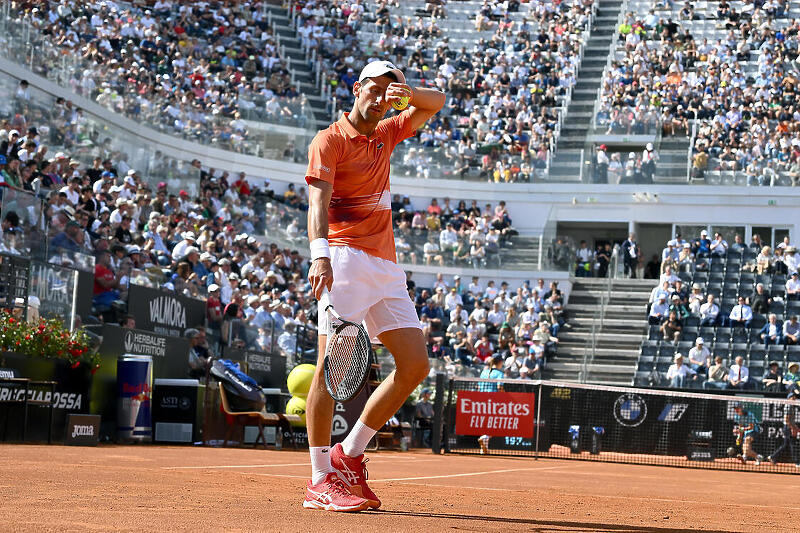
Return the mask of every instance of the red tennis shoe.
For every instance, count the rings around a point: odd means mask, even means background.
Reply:
[[[368,473],[365,465],[368,460],[363,454],[357,457],[350,457],[345,454],[341,444],[336,444],[330,449],[331,465],[339,474],[340,479],[347,485],[353,495],[366,499],[372,509],[380,508],[381,502],[367,484]]]
[[[311,480],[308,481],[303,504],[303,508],[314,509],[318,509],[341,512],[358,512],[369,508],[370,504],[367,500],[358,496],[354,495],[336,473],[333,472],[326,475],[325,479],[320,483],[313,486]]]

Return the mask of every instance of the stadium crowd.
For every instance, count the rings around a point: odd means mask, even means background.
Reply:
[[[424,210],[415,210],[408,196],[395,195],[392,200],[392,208],[395,225],[395,245],[400,262],[430,265],[456,265],[482,268],[490,265],[499,267],[501,263],[501,249],[516,232],[511,225],[511,220],[504,201],[500,201],[494,208],[487,202],[482,212],[477,200],[472,200],[470,206],[463,200],[452,206],[450,198],[444,198],[441,206],[435,197]]]
[[[541,277],[533,287],[526,281],[515,289],[502,281],[498,287],[493,279],[483,284],[476,275],[468,284],[456,275],[449,284],[440,273],[432,287],[419,289],[409,279],[409,292],[414,300],[424,327],[423,332],[428,340],[430,357],[441,360],[450,375],[478,374],[501,362],[504,376],[516,379],[540,379],[549,359],[556,355],[559,331],[567,326],[563,297],[556,281],[547,285]]]
[[[305,114],[298,111],[306,100],[290,82],[290,71],[284,58],[280,57],[277,42],[268,24],[260,2],[228,4],[158,0],[150,8],[105,2],[17,3],[19,11],[12,13],[20,23],[25,19],[56,51],[49,59],[52,68],[59,68],[62,55],[67,54],[79,65],[69,82],[74,91],[118,113],[197,142],[212,143],[233,151],[243,151],[248,134],[244,119],[276,120],[285,123],[302,123]],[[41,55],[46,56],[50,49],[42,45]]]
[[[665,16],[654,8],[647,13],[627,13],[618,28],[618,51],[603,79],[596,122],[608,134],[655,134],[659,127],[664,137],[679,134],[693,137],[692,174],[699,179],[708,171],[738,171],[745,175],[742,185],[795,185],[800,177],[800,136],[797,129],[798,111],[795,104],[798,83],[794,65],[798,57],[798,34],[800,23],[796,20],[786,21],[788,3],[747,2],[740,13],[723,1],[715,13],[697,12],[690,3]],[[707,18],[715,19],[718,28],[724,28],[724,38],[698,40],[692,34],[691,21]],[[646,157],[633,157],[637,166],[646,163]],[[695,121],[694,132],[690,121]]]
[[[305,49],[314,50],[338,111],[348,108],[352,101],[351,90],[359,68],[372,57],[387,57],[404,69],[412,82],[439,87],[451,93],[447,108],[409,141],[400,172],[428,177],[432,165],[463,176],[473,168],[484,178],[494,182],[530,181],[547,166],[557,135],[559,106],[575,82],[584,35],[591,23],[593,1],[549,5],[544,2],[486,2],[471,16],[476,27],[491,34],[477,42],[471,49],[450,47],[448,33],[436,24],[448,15],[446,2],[433,3],[413,17],[399,12],[399,3],[357,2],[298,2],[293,4],[298,20],[297,33]],[[57,6],[21,4],[15,18],[28,21],[57,50],[50,60],[54,69],[65,52],[71,54],[80,65],[69,82],[75,91],[132,118],[200,142],[212,142],[224,148],[239,151],[246,150],[248,134],[244,119],[271,120],[304,125],[308,104],[290,81],[290,65],[279,54],[279,48],[260,3],[230,5],[213,3],[159,1],[149,8],[104,2],[88,4],[64,2]],[[359,30],[378,31],[379,39],[359,39]]]
[[[282,195],[270,191],[268,182],[259,185],[242,173],[235,176],[203,167],[199,160],[192,163],[198,182],[195,195],[184,189],[174,190],[126,164],[123,152],[104,152],[101,145],[93,146],[91,160],[78,139],[81,122],[75,110],[62,101],[50,109],[27,108],[24,98],[17,96],[13,101],[26,110],[0,122],[0,187],[5,206],[21,206],[3,211],[3,251],[25,253],[26,245],[33,253],[46,243],[45,257],[52,262],[94,269],[93,313],[102,320],[118,320],[132,328],[132,317],[126,316],[126,302],[131,284],[149,286],[206,301],[206,322],[188,330],[195,353],[215,352],[225,344],[268,350],[279,349],[293,358],[314,357],[317,309],[307,279],[308,261],[293,247],[307,238],[300,222],[308,203],[306,188],[290,186]],[[558,330],[564,323],[561,294],[554,285],[552,296],[540,281],[539,287],[522,287],[512,295],[504,282],[498,290],[492,281],[483,289],[476,280],[468,287],[448,287],[441,279],[431,289],[410,288],[430,340],[431,354],[453,365],[472,366],[483,360],[490,345],[493,354],[534,345],[534,333],[549,352],[554,351]],[[392,206],[398,234],[431,235],[441,248],[435,253],[426,247],[419,260],[436,265],[468,242],[471,248],[487,250],[487,256],[470,253],[470,262],[480,268],[514,231],[504,203],[483,205],[432,201],[424,211],[415,211],[409,198],[394,197]],[[42,198],[46,231],[40,243],[35,225],[22,210],[21,197]],[[473,316],[449,319],[456,298]],[[454,342],[462,318],[465,336],[463,346]],[[50,146],[66,147],[51,155]],[[486,344],[483,332],[493,339]]]
[[[728,388],[751,389],[760,386],[767,390],[782,391],[798,379],[796,361],[789,360],[785,377],[783,370],[783,346],[796,346],[800,340],[800,326],[797,307],[793,302],[800,299],[800,278],[797,249],[787,236],[773,248],[763,243],[756,233],[748,245],[737,233],[730,244],[721,233],[715,233],[712,240],[705,229],[698,236],[687,241],[679,234],[668,242],[661,255],[659,284],[652,290],[648,305],[648,322],[658,328],[663,341],[678,345],[683,339],[694,344],[686,353],[675,352],[674,363],[666,374],[672,387],[683,387],[702,382],[705,388]],[[773,355],[765,366],[763,378],[751,377],[747,362],[764,363],[766,350],[778,346],[780,361]],[[741,347],[731,355],[728,350],[729,342]],[[706,345],[716,340],[714,354]],[[705,339],[702,332],[712,337]],[[730,358],[730,367],[724,365]],[[749,360],[745,353],[749,349]]]
[[[533,181],[536,171],[546,168],[557,134],[558,106],[574,84],[579,64],[583,33],[590,25],[593,2],[549,4],[542,2],[486,2],[471,16],[478,32],[490,31],[491,35],[479,39],[471,49],[451,47],[448,32],[440,28],[438,21],[447,17],[447,2],[430,2],[412,17],[397,12],[400,4],[381,0],[371,5],[320,6],[315,2],[297,5],[302,18],[300,33],[306,45],[319,50],[338,109],[347,109],[353,100],[351,91],[358,65],[375,56],[386,57],[402,68],[411,82],[437,87],[451,95],[446,109],[425,126],[409,144],[401,171],[429,177],[431,165],[437,163],[462,177],[473,167],[479,168],[480,177],[496,182]],[[358,41],[359,29],[377,34],[378,38]]]

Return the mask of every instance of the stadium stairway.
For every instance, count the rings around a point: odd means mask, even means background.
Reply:
[[[611,297],[605,308],[604,321],[596,336],[597,341],[594,359],[588,367],[584,382],[612,385],[629,385],[634,374],[640,345],[647,333],[647,321],[645,317],[645,309],[653,284],[653,280],[616,279],[612,283]],[[559,336],[558,356],[547,366],[546,376],[549,380],[580,381],[583,368],[584,355],[590,352],[593,317],[600,308],[601,297],[605,294],[607,280],[598,278],[572,278],[573,285],[566,308],[570,329],[563,329]]]
[[[299,84],[300,91],[305,94],[313,111],[316,124],[314,129],[321,129],[327,127],[330,123],[330,114],[326,112],[326,101],[322,98],[320,91],[315,82],[316,78],[302,50],[301,41],[289,18],[287,8],[278,3],[266,2],[266,8],[271,14],[280,43],[285,47],[286,60],[294,70],[296,80]]]
[[[687,183],[687,169],[688,161],[687,154],[689,153],[690,141],[688,137],[680,136],[662,137],[658,149],[659,158],[654,179],[654,183]]]
[[[557,146],[557,150],[551,166],[550,175],[555,181],[579,181],[581,161],[580,150],[586,148],[591,132],[592,115],[612,42],[616,31],[615,27],[622,4],[622,0],[599,0],[597,14],[591,35],[584,50],[584,55],[580,68]],[[584,157],[591,158],[591,152],[586,152]]]

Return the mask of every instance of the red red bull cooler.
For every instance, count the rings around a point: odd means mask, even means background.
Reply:
[[[117,366],[118,404],[117,418],[118,442],[150,442],[152,438],[151,402],[153,379],[153,362],[151,356],[125,354],[118,359]]]

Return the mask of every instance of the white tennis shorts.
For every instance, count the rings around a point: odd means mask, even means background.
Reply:
[[[386,331],[404,328],[422,328],[414,304],[410,298],[407,290],[405,273],[396,263],[373,256],[361,250],[346,246],[331,246],[330,251],[334,280],[330,294],[330,300],[337,313],[343,318],[355,323],[365,323],[367,331],[374,342],[378,341],[377,336]],[[330,333],[330,315],[320,308],[318,323],[320,333]]]

